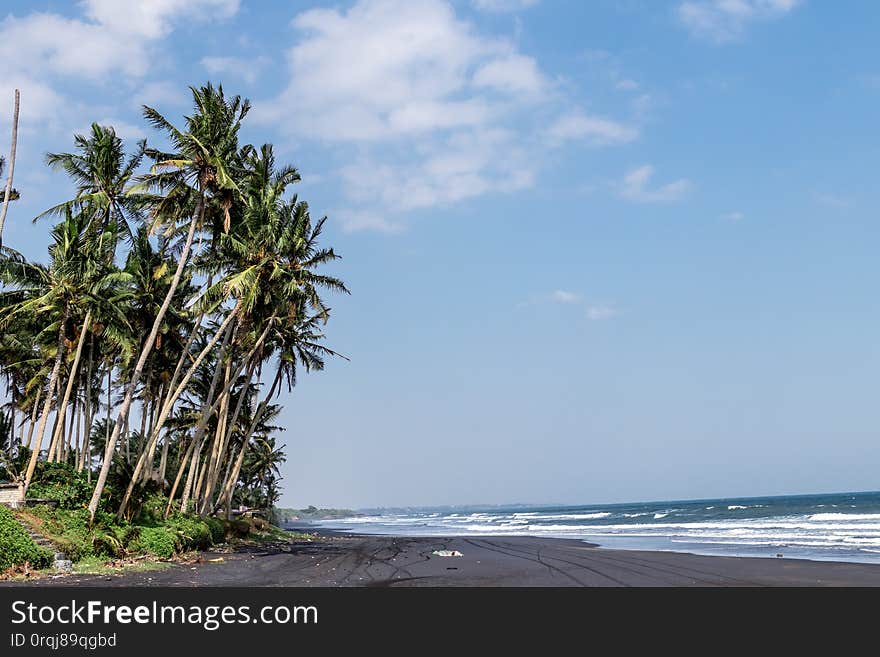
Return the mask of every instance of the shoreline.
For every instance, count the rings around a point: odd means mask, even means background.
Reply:
[[[467,536],[418,537],[361,535],[292,525],[286,528],[295,531],[308,531],[312,538],[243,546],[229,553],[208,552],[195,562],[173,564],[159,571],[125,572],[109,576],[77,575],[0,583],[7,586],[129,586],[140,587],[163,586],[205,587],[218,586],[258,587],[546,587],[600,586],[671,587],[712,586],[737,587],[790,586],[880,586],[880,564],[781,558],[706,556],[687,553],[602,548],[576,539],[510,536],[475,537]],[[462,556],[440,556],[435,551],[456,551]]]

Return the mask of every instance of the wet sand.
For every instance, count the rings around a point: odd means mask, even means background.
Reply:
[[[806,560],[703,556],[679,553],[603,549],[574,540],[521,537],[443,537],[421,538],[373,536],[327,535],[312,540],[248,547],[231,554],[206,553],[199,564],[177,564],[160,571],[126,573],[110,576],[68,576],[30,581],[25,584],[44,586],[88,585],[95,586],[238,586],[257,587],[280,586],[303,587],[584,587],[601,586],[670,587],[714,586],[735,587],[784,586],[880,586],[880,565]],[[443,557],[432,554],[437,550],[456,550],[463,554],[459,557]],[[223,557],[223,562],[207,561]]]

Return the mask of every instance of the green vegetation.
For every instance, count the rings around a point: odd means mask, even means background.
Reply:
[[[47,550],[37,545],[17,521],[9,509],[0,504],[0,572],[16,565],[27,563],[34,568],[41,568],[49,566],[53,559],[53,554]]]
[[[304,509],[277,508],[273,511],[278,522],[288,522],[301,519],[306,520],[331,519],[350,517],[360,515],[356,512],[348,509],[318,508],[314,506],[310,506]]]
[[[325,218],[313,222],[307,203],[291,191],[301,177],[295,167],[276,162],[273,146],[241,144],[238,133],[250,109],[249,102],[210,84],[192,88],[193,111],[175,122],[144,106],[143,117],[158,133],[160,148],[144,140],[127,147],[112,127],[93,124],[87,134],[74,136],[72,151],[46,154],[47,165],[67,176],[74,197],[44,211],[35,219],[56,221],[48,230],[48,260],[36,263],[5,244],[0,249],[0,375],[7,389],[0,420],[0,478],[23,483],[29,498],[56,500],[58,509],[32,512],[79,559],[133,552],[162,556],[215,543],[228,533],[231,510],[241,505],[270,512],[277,501],[285,446],[277,441],[281,389],[291,393],[301,371],[322,370],[325,357],[339,355],[322,344],[330,310],[322,294],[349,292],[342,281],[319,270],[339,257],[320,243]]]

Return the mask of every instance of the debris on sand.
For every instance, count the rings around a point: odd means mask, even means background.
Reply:
[[[432,555],[443,557],[463,557],[462,553],[456,550],[433,550]]]

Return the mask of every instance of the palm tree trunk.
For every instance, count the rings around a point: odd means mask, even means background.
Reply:
[[[87,461],[90,457],[90,442],[91,428],[93,416],[92,395],[91,387],[93,375],[94,335],[95,334],[91,334],[90,347],[88,362],[86,381],[84,388],[85,393],[84,424],[84,430],[83,445],[80,460],[77,465],[77,471],[80,472],[85,468]]]
[[[2,210],[0,210],[0,246],[2,246],[2,232],[12,191],[12,186],[17,144],[17,137],[19,117],[20,97],[19,89],[15,89],[14,96],[14,109],[8,178],[5,186]]]
[[[28,428],[27,445],[27,449],[30,450],[31,448],[33,437],[33,433],[37,423],[37,415],[39,407],[39,402],[42,395],[42,386],[38,387],[32,410],[29,429]]]
[[[167,433],[163,442],[158,473],[159,480],[162,482],[163,487],[167,485],[166,478],[170,441]]]
[[[55,386],[58,379],[63,358],[64,346],[64,327],[66,320],[66,312],[61,319],[59,325],[57,351],[54,365],[50,375],[47,394],[44,404],[39,426],[34,441],[35,444],[31,453],[23,488],[23,494],[25,494],[33,476],[41,447],[45,428],[51,408],[52,396],[52,390]]]
[[[183,474],[186,470],[187,464],[190,458],[191,453],[195,446],[195,440],[191,440],[185,452],[181,455],[177,473],[171,491],[169,492],[167,505],[164,513],[164,517],[168,517],[170,513],[176,493],[178,487]]]
[[[235,485],[238,479],[245,456],[247,447],[251,436],[258,425],[270,401],[274,395],[277,387],[281,380],[282,372],[280,365],[274,380],[269,392],[259,405],[255,412],[248,430],[243,436],[241,445],[232,470],[224,484],[218,504],[222,504],[226,505],[227,519],[229,518],[231,501]]]
[[[88,311],[81,329],[75,354],[74,361],[71,367],[63,398],[57,410],[58,416],[63,417],[65,413],[76,378],[79,364],[85,340],[91,321],[91,311]],[[53,453],[58,451],[58,443],[61,438],[61,427],[63,423],[58,423],[49,448],[50,460],[52,459]]]
[[[216,427],[213,440],[206,456],[205,465],[202,472],[206,486],[203,491],[201,487],[202,480],[200,477],[198,490],[200,493],[195,501],[195,511],[201,514],[204,507],[204,502],[210,495],[210,474],[219,455],[220,438],[225,428],[225,424],[228,414],[231,389],[234,384],[231,380],[232,358],[227,361],[224,374],[224,390],[228,392],[222,395],[222,399],[218,413]]]
[[[190,225],[186,241],[177,266],[174,277],[161,307],[154,320],[151,331],[138,360],[131,378],[127,386],[125,395],[111,436],[108,445],[108,454],[112,454],[131,405],[136,387],[139,382],[143,370],[155,342],[159,329],[172,300],[181,279],[191,249],[197,222],[193,221]],[[88,506],[90,514],[90,524],[94,519],[100,498],[104,488],[111,464],[109,460],[105,459],[100,471],[91,500]],[[201,191],[199,214],[199,224],[204,218],[205,206],[204,191]]]
[[[223,430],[220,435],[218,452],[218,456],[209,473],[209,479],[206,487],[207,495],[201,511],[202,516],[207,514],[213,503],[213,493],[220,475],[222,457],[226,452],[228,439],[233,433],[245,400],[248,395],[250,384],[258,359],[254,357],[248,365],[235,408],[231,418],[228,422],[224,421],[222,426]]]
[[[150,445],[155,445],[166,420],[178,398],[183,392],[194,374],[204,359],[215,345],[221,336],[225,336],[221,352],[226,348],[232,329],[231,320],[237,315],[241,304],[237,304],[217,330],[212,338],[192,364],[175,390],[164,402],[162,410],[150,437]],[[122,517],[134,488],[135,483],[144,465],[144,461],[140,458],[135,467],[133,475],[118,511],[118,516]],[[218,369],[215,373],[215,380],[217,375]],[[213,394],[213,386],[210,393]]]

